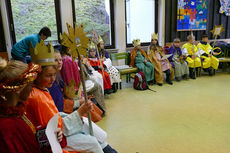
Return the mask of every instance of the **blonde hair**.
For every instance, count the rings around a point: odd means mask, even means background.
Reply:
[[[188,35],[187,38],[188,41],[194,38],[195,40],[195,36],[193,35]]]
[[[4,59],[0,58],[0,80],[4,78],[13,79],[18,77],[24,73],[28,68],[28,65],[20,61],[12,60],[8,62]]]
[[[179,38],[175,38],[173,42],[174,43],[180,43],[180,39]]]

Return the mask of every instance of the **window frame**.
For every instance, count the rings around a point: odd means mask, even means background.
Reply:
[[[133,47],[133,44],[131,43],[127,43],[127,13],[126,4],[126,0],[124,1],[125,7],[125,29],[126,43],[126,47],[128,48],[129,47]],[[155,0],[155,11],[154,9],[155,13],[155,30],[154,28],[155,32],[158,32],[158,0]],[[143,42],[142,41],[141,46],[149,46],[151,42]]]
[[[111,45],[105,45],[105,49],[115,49],[115,29],[114,24],[115,26],[114,13],[114,4],[113,0],[110,0],[110,15],[111,31]],[[75,4],[75,0],[72,0],[72,7],[73,19],[73,23],[76,23],[76,19]]]
[[[10,34],[12,39],[10,40],[12,40],[12,44],[15,44],[17,42],[16,39],[15,29],[13,17],[13,13],[12,9],[11,0],[5,0],[7,9],[8,15]],[[61,15],[61,13],[60,0],[54,0],[55,10],[56,22],[57,34],[57,38],[58,36],[57,40],[53,40],[53,41],[57,41],[60,42],[60,37],[59,33],[62,33]]]

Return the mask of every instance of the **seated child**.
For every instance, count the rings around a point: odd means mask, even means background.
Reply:
[[[179,46],[180,41],[181,40],[177,38],[175,39],[174,40],[173,44],[170,48],[168,54],[172,54],[173,55],[168,58],[168,59],[173,67],[174,67],[175,71],[175,77],[176,81],[180,81],[183,77],[183,79],[187,79],[188,77],[189,71],[188,66],[185,60],[183,54],[182,56],[182,52]]]
[[[194,45],[195,40],[195,36],[191,35],[190,34],[187,38],[188,42],[182,46],[182,53],[185,57],[186,58],[186,62],[188,63],[189,70],[189,74],[190,78],[195,79],[196,79],[196,74],[195,67],[198,72],[198,68],[201,67],[201,61],[200,59],[198,50],[196,45]]]
[[[152,85],[154,81],[154,68],[153,64],[149,61],[149,59],[146,54],[145,51],[140,48],[140,39],[135,39],[137,40],[133,40],[133,43],[134,47],[131,51],[131,59],[130,66],[132,67],[137,66],[137,68],[145,74],[146,81],[147,81],[149,85]]]
[[[158,36],[158,34],[155,34],[155,32],[152,36],[151,44],[148,51],[148,55],[149,59],[153,64],[155,68],[155,79],[156,83],[160,86],[162,86],[164,78],[163,73],[163,72],[166,73],[166,82],[171,85],[173,85],[172,81],[174,77],[174,74],[173,69],[171,65],[168,60],[169,59],[163,59],[163,58],[165,55],[164,51],[163,53],[163,49],[160,45],[159,47]]]
[[[104,93],[105,94],[111,94],[113,92],[111,84],[110,76],[108,72],[106,70],[105,72],[105,67],[106,67],[103,62],[99,60],[96,56],[96,49],[95,45],[90,45],[89,50],[89,56],[88,61],[89,61],[91,66],[103,76]]]
[[[98,49],[100,56],[99,54],[100,60],[101,58],[103,62],[106,66],[108,72],[110,76],[111,83],[113,91],[116,92],[118,88],[118,83],[120,83],[121,82],[120,75],[119,71],[112,65],[112,62],[107,51],[105,51],[104,46],[104,42],[100,36],[99,37],[99,41],[97,45]],[[98,57],[97,55],[96,57]]]
[[[198,50],[202,60],[202,67],[204,70],[204,71],[208,72],[211,77],[214,73],[213,74],[213,69],[217,70],[219,65],[219,61],[216,57],[212,56],[215,55],[219,54],[212,51],[213,49],[208,42],[208,36],[207,34],[203,34],[202,36],[202,40],[200,42],[197,46]]]

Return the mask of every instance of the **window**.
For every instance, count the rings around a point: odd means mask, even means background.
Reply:
[[[147,43],[151,41],[151,34],[154,33],[155,29],[155,0],[126,0],[126,42],[128,47],[132,46],[132,41],[135,39],[139,38],[141,41],[141,43]]]
[[[114,38],[113,11],[113,0],[73,0],[74,20],[77,24],[83,23],[85,28],[85,32],[91,32],[93,29],[101,36],[105,43],[106,48],[114,48]]]
[[[33,0],[10,0],[8,4],[9,12],[11,12],[10,17],[11,25],[11,29],[13,32],[13,39],[14,43],[31,34],[38,33],[42,27],[46,26],[50,28],[52,33],[51,38],[50,36],[47,40],[49,41],[58,40],[58,33],[61,32],[61,28],[57,28],[57,21],[61,20],[56,20],[56,9],[58,5],[58,0],[41,0],[37,1]],[[60,17],[58,13],[58,18]]]

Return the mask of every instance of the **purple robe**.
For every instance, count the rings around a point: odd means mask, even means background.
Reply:
[[[173,55],[168,58],[168,59],[174,69],[175,67],[175,66],[173,62],[173,57],[177,51],[177,53],[180,57],[182,54],[181,48],[179,47],[175,47],[172,45],[169,49],[167,54],[171,54]]]
[[[59,112],[63,112],[64,106],[63,93],[62,93],[64,86],[64,82],[61,78],[58,82],[56,79],[52,86],[53,87],[49,88],[48,89],[52,97],[57,108]]]

